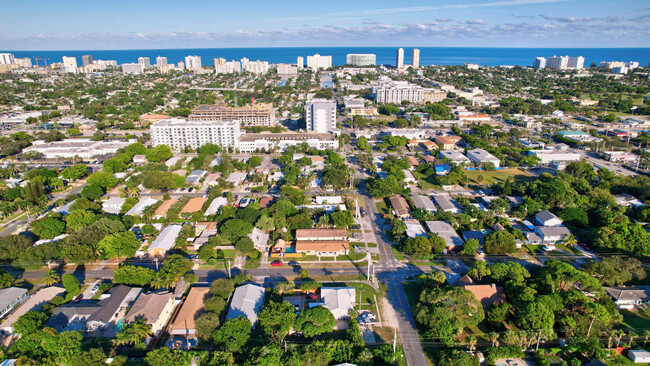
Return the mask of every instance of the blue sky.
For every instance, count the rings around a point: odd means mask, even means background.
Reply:
[[[146,48],[325,46],[384,46],[535,47],[650,47],[650,0],[485,0],[407,1],[351,1],[341,0],[319,1],[276,1],[138,0],[88,0],[84,1],[58,0],[20,0],[3,3],[0,15],[0,49],[13,50],[135,49]]]

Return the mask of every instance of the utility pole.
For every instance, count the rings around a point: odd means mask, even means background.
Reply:
[[[228,262],[228,266],[227,268],[228,278],[231,278],[230,262],[230,261],[229,259]]]
[[[394,334],[393,347],[393,351],[394,355],[396,351],[396,344],[397,340],[396,337],[396,333],[397,329],[394,329]],[[393,358],[393,363],[395,360],[395,355]]]
[[[156,257],[155,256],[154,260],[156,268],[156,271],[158,271],[158,258]]]
[[[538,350],[541,336],[541,328],[538,333],[537,343],[536,346],[536,350],[535,348],[536,352]]]

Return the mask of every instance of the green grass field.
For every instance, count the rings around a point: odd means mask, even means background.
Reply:
[[[421,189],[425,190],[434,189],[441,189],[442,187],[438,185],[433,184],[431,178],[424,175],[418,172],[413,172],[414,177],[418,180]]]
[[[534,179],[534,177],[528,173],[516,168],[506,168],[506,169],[495,171],[465,171],[469,184],[482,185],[490,185],[496,183],[503,183],[509,176],[513,182],[520,182]],[[479,175],[483,177],[481,183],[479,183],[478,179]]]
[[[646,329],[650,329],[650,309],[641,309],[639,310],[620,310],[621,315],[623,315],[623,324],[635,329],[639,330],[640,334]]]
[[[380,213],[387,214],[390,212],[385,202],[383,200],[381,201],[375,202],[377,209],[378,212]]]

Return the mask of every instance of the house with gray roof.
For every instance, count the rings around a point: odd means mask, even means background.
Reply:
[[[186,178],[186,183],[194,185],[199,183],[200,179],[207,175],[207,171],[205,170],[193,170]]]
[[[126,198],[118,197],[111,197],[101,205],[104,212],[112,214],[119,214],[121,211],[121,209],[126,200]]]
[[[458,202],[454,199],[447,193],[437,193],[433,195],[433,199],[442,211],[449,212],[456,214],[462,213],[462,208]]]
[[[463,240],[449,223],[444,221],[426,221],[425,223],[429,231],[430,232],[439,236],[444,239],[447,244],[447,249],[453,249],[459,247],[463,245]]]
[[[416,209],[423,209],[430,212],[436,212],[437,210],[436,206],[435,205],[429,197],[425,195],[414,194],[410,196],[410,197]]]
[[[163,256],[170,250],[174,247],[176,239],[180,233],[182,226],[177,224],[173,225],[169,225],[163,229],[163,230],[156,238],[150,246],[148,247],[147,251],[150,256]]]
[[[500,167],[500,160],[496,157],[489,153],[485,150],[481,149],[473,149],[466,152],[468,158],[477,165],[480,165],[488,163],[492,163],[496,167]]]
[[[16,306],[21,303],[25,301],[28,297],[28,290],[23,288],[15,287],[8,287],[0,290],[0,318],[4,317],[8,313]]]
[[[650,297],[650,288],[647,286],[619,286],[615,287],[602,287],[610,297],[616,304],[619,309],[632,309],[646,303]]]
[[[128,211],[127,211],[126,215],[139,216],[141,216],[146,208],[155,204],[158,200],[150,198],[146,198],[142,199],[136,204]]]
[[[452,163],[459,164],[466,163],[470,163],[470,159],[468,158],[460,152],[456,150],[455,150],[447,149],[449,150],[444,150],[440,151],[440,154],[442,158],[446,158],[450,160]]]
[[[253,326],[254,327],[258,319],[258,315],[262,308],[264,301],[265,293],[265,289],[261,286],[254,284],[247,284],[242,286],[237,287],[232,297],[231,304],[227,314],[227,319],[233,319],[242,316],[248,318]]]

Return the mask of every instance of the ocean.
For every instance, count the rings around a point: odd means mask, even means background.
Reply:
[[[201,56],[203,65],[213,65],[213,58],[222,57],[229,61],[246,57],[251,60],[262,60],[271,63],[295,63],[298,56],[305,56],[316,54],[332,56],[334,65],[344,65],[347,53],[376,53],[378,64],[395,65],[397,47],[296,47],[294,48],[216,48],[170,49],[64,51],[1,51],[12,53],[19,58],[30,57],[34,63],[34,58],[47,59],[49,63],[62,61],[62,56],[75,56],[79,65],[81,65],[81,55],[92,54],[93,59],[116,60],[118,64],[136,62],[139,57],[149,57],[153,65],[157,56],[166,56],[169,63],[177,63],[189,55]],[[555,55],[584,56],[586,68],[592,63],[598,64],[602,61],[638,61],[642,67],[650,64],[650,48],[482,48],[452,47],[421,47],[420,62],[421,66],[434,65],[459,65],[471,63],[487,66],[509,65],[532,66],[534,58],[539,56],[548,57]],[[411,48],[405,47],[405,64],[411,64]],[[38,61],[42,65],[44,61]]]

